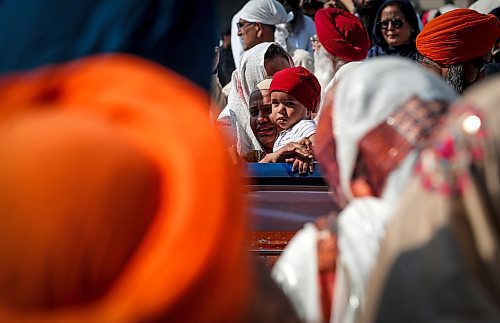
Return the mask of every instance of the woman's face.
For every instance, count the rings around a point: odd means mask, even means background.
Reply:
[[[277,127],[270,121],[271,107],[271,100],[269,90],[256,90],[251,95],[249,101],[250,123],[252,130],[258,141],[267,152],[272,151],[274,143],[278,134]]]
[[[394,47],[403,45],[409,43],[411,40],[412,27],[398,5],[387,5],[382,11],[380,20],[378,24],[385,41],[389,46]]]

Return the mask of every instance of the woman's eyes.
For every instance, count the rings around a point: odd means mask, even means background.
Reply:
[[[258,115],[258,109],[256,108],[251,108],[249,109],[250,115],[250,116],[254,117]]]

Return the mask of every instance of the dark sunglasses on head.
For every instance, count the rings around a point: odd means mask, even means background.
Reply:
[[[246,26],[256,24],[255,22],[241,22],[243,23],[237,22],[236,25],[237,25],[237,29],[238,31],[245,28]]]
[[[389,23],[391,23],[393,27],[397,29],[401,28],[404,24],[405,20],[401,19],[386,19],[388,20],[383,20],[377,23],[378,26],[383,30],[388,29],[389,27]]]

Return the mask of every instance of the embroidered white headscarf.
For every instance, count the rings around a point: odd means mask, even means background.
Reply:
[[[354,198],[350,189],[350,184],[358,154],[358,144],[367,133],[382,123],[398,109],[415,96],[424,101],[438,100],[450,103],[456,98],[456,93],[442,78],[407,59],[396,57],[380,57],[363,63],[339,83],[334,100],[333,122],[336,145],[336,156],[339,168],[340,185],[347,198],[351,200],[345,209],[340,213],[338,221],[338,239],[339,257],[337,261],[337,269],[332,322],[359,322],[360,311],[365,307],[367,285],[378,256],[380,245],[385,235],[385,227],[395,210],[400,193],[410,178],[418,152],[414,149],[388,177],[381,198],[370,197]]]
[[[429,71],[407,59],[396,57],[382,57],[373,61],[366,61],[356,69],[347,75],[339,84],[334,100],[334,107],[333,120],[337,150],[336,155],[339,166],[340,184],[343,191],[347,198],[352,199],[350,184],[358,152],[357,148],[360,140],[371,130],[383,122],[395,111],[415,95],[424,101],[440,100],[447,102],[453,101],[456,97],[456,93],[436,74]]]
[[[266,42],[257,45],[247,51],[243,55],[239,68],[232,73],[232,85],[227,104],[223,111],[219,114],[218,122],[224,126],[233,128],[231,133],[235,138],[237,151],[240,156],[252,151],[262,149],[253,132],[250,126],[250,116],[248,104],[251,92],[256,88],[257,84],[268,77],[264,64],[264,55],[272,44],[279,46],[277,43]],[[288,58],[291,66],[293,66],[293,62],[289,56]]]

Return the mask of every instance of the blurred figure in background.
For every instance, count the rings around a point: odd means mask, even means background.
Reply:
[[[458,9],[458,5],[457,7],[454,3],[454,0],[445,0],[445,4],[441,7],[439,8],[439,12],[442,14],[444,14],[448,12],[453,10]]]
[[[367,30],[372,31],[375,25],[375,18],[380,7],[383,1],[384,0],[353,0],[354,2],[355,12],[356,16],[360,18]]]
[[[478,0],[472,4],[469,8],[477,11],[484,14],[490,14],[495,15],[500,20],[500,0]],[[486,76],[490,75],[495,74],[500,72],[500,38],[498,38],[495,43],[492,50],[492,55],[491,62],[486,68]]]
[[[338,84],[334,91],[333,102],[324,111],[318,127],[315,155],[319,160],[336,202],[344,210],[329,217],[328,225],[322,228],[308,225],[293,238],[303,242],[297,246],[292,240],[273,270],[273,276],[289,295],[299,314],[309,322],[363,322],[359,316],[366,308],[366,292],[371,273],[377,261],[379,246],[384,237],[385,225],[392,215],[399,199],[399,194],[412,173],[416,157],[447,109],[449,104],[457,95],[441,78],[406,59],[395,57],[383,57],[365,61]],[[321,259],[321,240],[331,241],[334,235],[339,256],[329,266],[323,267]],[[334,272],[334,282],[325,278],[324,271]],[[333,242],[330,253],[334,258],[336,249]],[[324,299],[331,301],[328,305],[322,306]],[[406,83],[405,87],[397,86]]]
[[[438,9],[430,9],[424,12],[423,12],[421,16],[422,24],[425,25],[428,23],[433,19],[441,15],[441,14]]]
[[[326,8],[337,8],[353,13],[355,12],[354,0],[327,0],[326,2],[325,0],[323,7]]]
[[[312,46],[310,42],[310,37],[316,34],[316,28],[313,19],[305,15],[304,14],[302,7],[300,4],[300,0],[285,0],[283,3],[286,9],[292,12],[294,17],[290,22],[288,22],[286,27],[288,31],[287,45],[291,46],[296,49],[300,49],[308,51],[312,56],[313,50]]]
[[[92,54],[113,52],[128,53],[144,57],[166,66],[183,75],[205,89],[209,89],[211,64],[214,55],[212,45],[216,41],[214,10],[214,2],[207,0],[199,0],[193,4],[177,0],[155,0],[151,1],[129,0],[110,0],[105,2],[94,0],[79,1],[41,0],[29,0],[20,2],[15,0],[5,0],[0,7],[0,18],[3,27],[0,33],[0,46],[5,49],[0,54],[0,73],[31,69],[45,64],[63,62]]]
[[[417,35],[420,32],[419,19],[411,2],[407,0],[386,0],[379,9],[375,21],[376,22],[372,33],[373,44],[368,53],[368,57],[373,57],[387,55],[396,55],[408,57],[413,59],[417,51],[415,43]]]
[[[375,272],[370,284],[369,302],[370,308],[364,322],[500,322],[500,281],[498,273],[500,269],[500,230],[498,225],[500,217],[499,185],[500,163],[500,112],[498,108],[500,80],[497,76],[466,92],[461,102],[455,105],[436,138],[421,155],[417,173],[403,196],[401,204],[387,229],[387,234]]]
[[[208,121],[206,95],[195,85],[167,69],[136,57],[115,54],[87,58],[71,63],[3,77],[0,83],[0,183],[0,209],[2,213],[0,252],[0,322],[216,322],[243,321],[248,316],[253,293],[252,288],[253,274],[242,240],[248,216],[238,173],[229,160],[221,136]],[[200,164],[209,155],[211,163]],[[196,126],[196,131],[184,131]]]
[[[469,9],[475,10],[479,12],[479,13],[488,14],[492,12],[496,8],[500,7],[500,0],[479,0],[472,3],[469,7]]]
[[[219,80],[222,86],[224,86],[230,82],[232,73],[236,68],[234,62],[232,51],[230,26],[223,31],[221,36],[222,40],[222,46],[220,46],[220,59],[217,70]]]
[[[323,4],[321,1],[315,0],[305,0],[303,3],[304,13],[308,16],[314,20],[315,14],[319,9],[323,8]]]
[[[482,14],[470,9],[455,9],[434,19],[423,28],[422,32],[418,35],[416,44],[418,52],[416,56],[416,61],[431,70],[442,76],[458,93],[462,93],[467,87],[485,77],[485,69],[491,58],[491,51],[492,47],[500,35],[500,22],[495,16]]]

